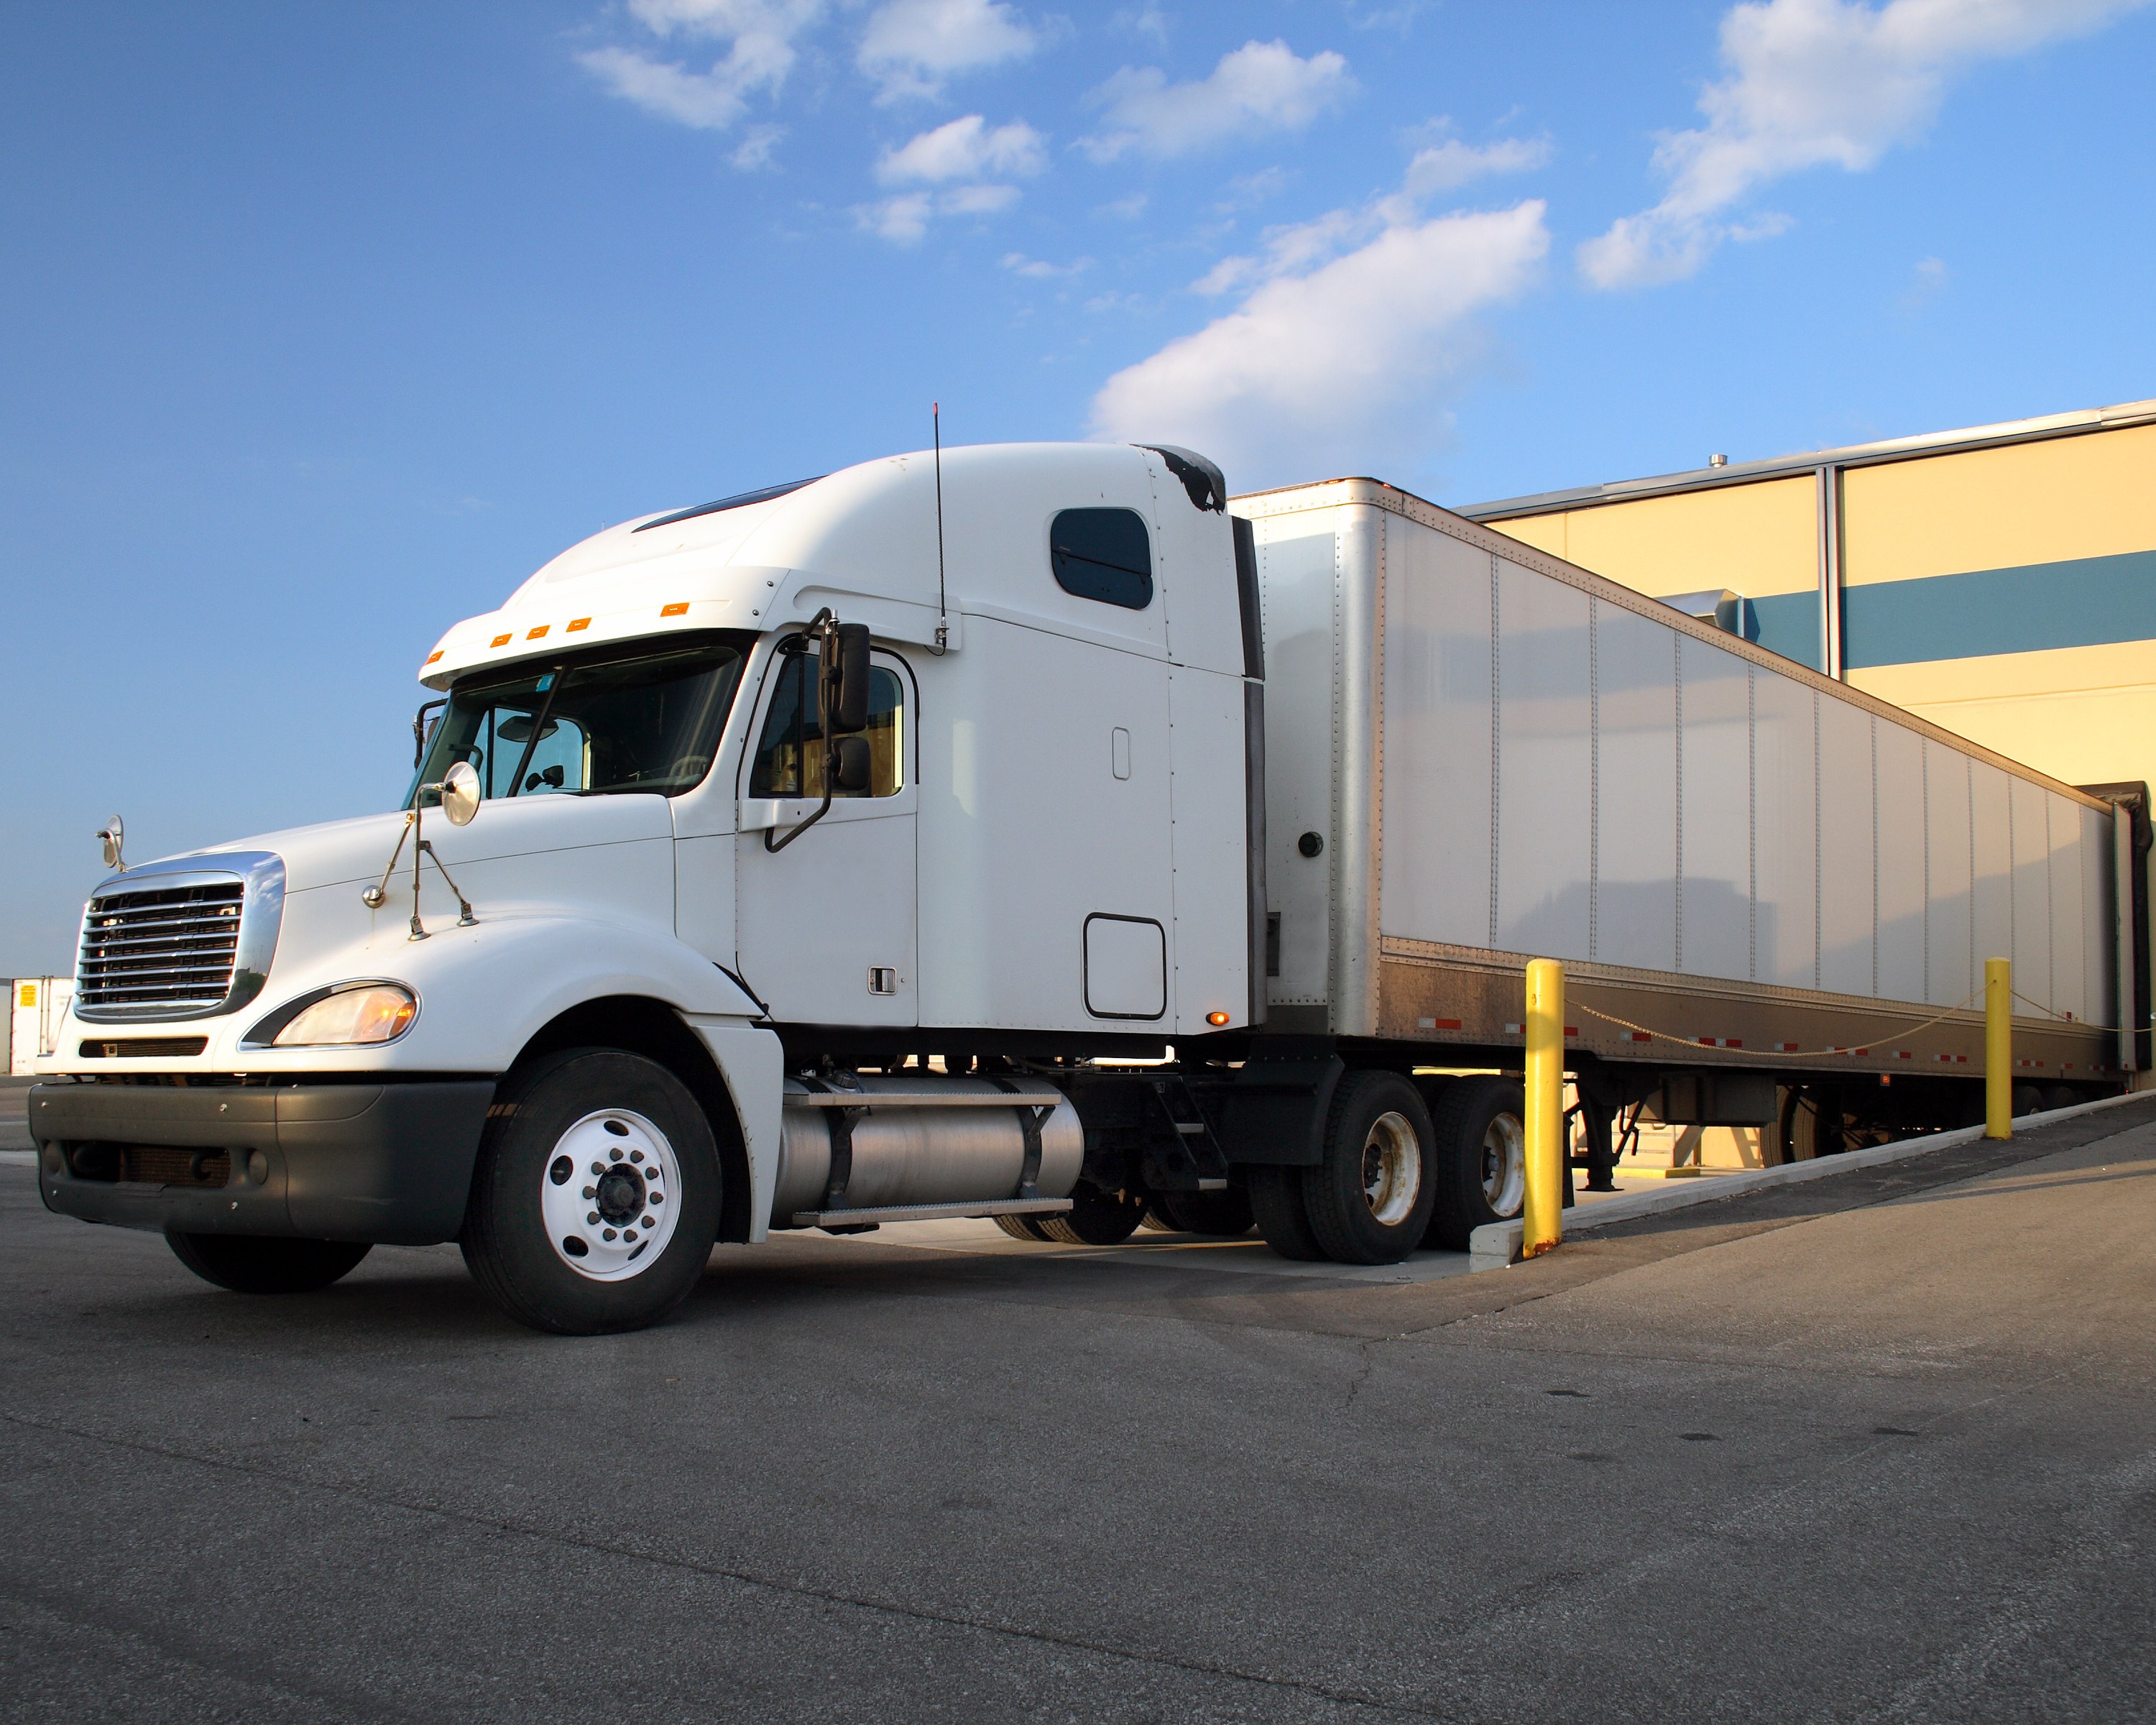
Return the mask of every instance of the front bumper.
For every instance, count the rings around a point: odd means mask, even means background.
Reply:
[[[492,1079],[440,1079],[397,1083],[280,1083],[274,1086],[49,1083],[32,1088],[28,1116],[38,1153],[39,1192],[49,1210],[90,1221],[145,1230],[310,1238],[410,1245],[453,1240],[460,1230],[477,1149],[496,1086]]]

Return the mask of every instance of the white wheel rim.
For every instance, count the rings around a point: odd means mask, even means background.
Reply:
[[[648,1119],[630,1111],[608,1108],[586,1115],[563,1132],[540,1172],[540,1195],[543,1221],[557,1258],[579,1276],[597,1281],[624,1281],[641,1273],[662,1256],[675,1231],[680,1199],[679,1163],[667,1137]]]
[[[1507,1219],[1518,1213],[1524,1203],[1524,1129],[1518,1117],[1507,1112],[1496,1115],[1486,1128],[1481,1149],[1481,1184],[1486,1200],[1493,1214]]]
[[[1419,1194],[1421,1173],[1421,1146],[1412,1123],[1400,1113],[1388,1111],[1373,1122],[1366,1137],[1363,1155],[1363,1178],[1365,1199],[1373,1219],[1383,1226],[1398,1226],[1412,1213]]]

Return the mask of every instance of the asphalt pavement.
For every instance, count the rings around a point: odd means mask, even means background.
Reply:
[[[382,1250],[326,1294],[252,1301],[197,1283],[154,1236],[88,1228],[41,1210],[26,1157],[0,1155],[0,1715],[12,1721],[755,1721],[2127,1720],[2156,1714],[2156,1098],[1984,1146],[1620,1225],[1512,1271],[1397,1281],[1211,1267],[1204,1251],[1087,1255],[810,1236],[716,1252],[701,1289],[666,1326],[633,1337],[571,1341],[525,1333],[483,1304],[452,1249]]]

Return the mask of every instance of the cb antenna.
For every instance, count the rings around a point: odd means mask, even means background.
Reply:
[[[940,446],[940,403],[932,402],[932,424],[934,447],[935,484],[938,552],[938,600],[939,619],[936,632],[936,651],[939,655],[947,651],[948,629],[945,581],[945,552]]]

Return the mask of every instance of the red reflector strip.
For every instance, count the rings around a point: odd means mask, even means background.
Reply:
[[[1784,1042],[1779,1045],[1779,1051],[1787,1054],[1793,1054],[1799,1052],[1799,1045],[1791,1042]]]
[[[1651,1034],[1641,1031],[1627,1030],[1622,1033],[1622,1040],[1631,1042],[1642,1044],[1650,1042],[1654,1040]]]
[[[579,632],[588,629],[591,621],[591,618],[586,617],[572,620],[566,626],[566,632]]]
[[[685,615],[689,608],[687,602],[678,602],[663,606],[660,614],[662,618]]]
[[[427,665],[430,665],[440,660],[444,655],[443,649],[438,649],[430,654],[424,662]]]
[[[1727,1049],[1740,1049],[1743,1046],[1741,1040],[1730,1038],[1717,1038],[1703,1036],[1697,1039],[1698,1043],[1704,1046]]]
[[[1577,1038],[1582,1034],[1577,1026],[1566,1025],[1564,1029],[1564,1034],[1568,1037]]]
[[[1462,1027],[1461,1020],[1453,1019],[1419,1018],[1418,1021],[1418,1028],[1423,1029],[1460,1030]]]
[[[1906,1060],[1913,1059],[1913,1054],[1908,1050],[1896,1050],[1896,1058]]]

